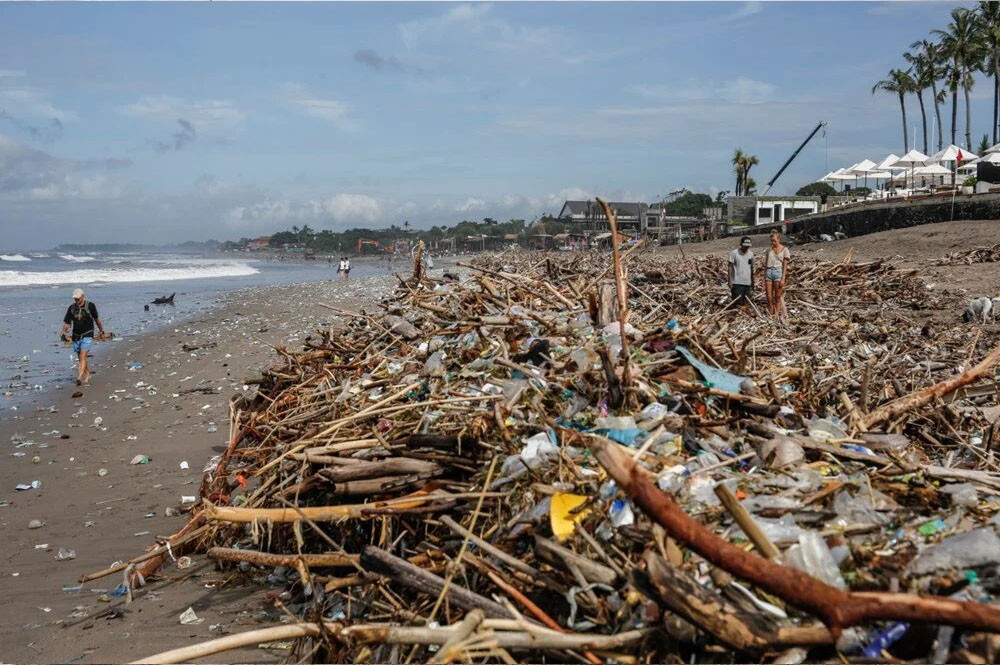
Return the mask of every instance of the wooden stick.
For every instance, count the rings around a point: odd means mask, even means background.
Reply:
[[[754,544],[763,557],[774,560],[780,558],[780,551],[769,539],[757,523],[724,482],[720,482],[714,489],[715,493],[728,511],[744,532]]]
[[[461,658],[461,649],[455,649],[459,644],[467,639],[470,635],[476,631],[485,618],[484,613],[478,608],[467,613],[463,620],[458,624],[458,628],[454,634],[450,636],[438,652],[428,662],[433,665],[438,664],[450,663]]]
[[[874,410],[861,421],[865,428],[869,429],[875,425],[893,421],[906,412],[919,408],[946,394],[954,391],[987,375],[1000,360],[1000,345],[991,351],[979,364],[963,373],[924,389],[899,398]]]
[[[309,567],[354,567],[359,560],[359,555],[333,554],[305,554],[283,555],[251,550],[244,550],[221,547],[213,547],[205,554],[208,558],[221,561],[248,562],[257,565],[273,567],[281,566],[290,567],[295,567],[300,561]]]
[[[449,602],[453,605],[467,610],[480,609],[488,616],[496,618],[506,618],[511,615],[504,607],[476,593],[462,587],[451,584],[445,591],[445,580],[440,577],[389,553],[377,547],[366,546],[361,555],[361,564],[367,570],[390,578],[398,583],[435,597],[444,590]]]
[[[653,628],[627,631],[613,635],[565,634],[533,625],[528,632],[522,620],[492,620],[487,618],[480,625],[481,630],[494,630],[493,637],[500,648],[550,650],[585,649],[602,650],[618,648],[638,643],[653,633]],[[300,623],[250,631],[164,652],[134,661],[133,665],[145,663],[153,665],[187,662],[203,657],[246,646],[301,637],[316,637],[320,635],[320,626],[314,623]],[[434,645],[444,644],[460,629],[457,624],[437,628],[389,625],[385,624],[362,624],[345,628],[336,623],[327,623],[324,627],[337,639],[357,644],[368,643]]]

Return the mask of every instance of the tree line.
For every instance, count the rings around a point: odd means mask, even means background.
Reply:
[[[965,117],[965,148],[972,150],[972,127],[970,94],[976,83],[976,73],[993,78],[993,103],[992,144],[998,143],[998,101],[1000,97],[1000,1],[980,1],[973,9],[958,7],[951,10],[949,23],[942,29],[932,30],[927,38],[915,41],[903,56],[905,66],[890,69],[886,78],[873,84],[872,93],[884,92],[896,95],[899,101],[903,127],[904,153],[909,151],[911,146],[907,122],[906,99],[910,94],[916,96],[921,114],[923,153],[929,154],[927,112],[924,95],[929,92],[937,129],[937,151],[944,148],[944,133],[940,107],[951,101],[950,144],[956,144],[958,124],[959,92],[963,92]],[[985,133],[979,146],[980,155],[990,146],[989,133]]]

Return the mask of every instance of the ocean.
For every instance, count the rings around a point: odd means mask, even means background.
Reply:
[[[227,255],[214,256],[172,253],[0,253],[0,413],[24,402],[27,393],[46,390],[57,381],[76,377],[71,352],[57,337],[74,288],[84,288],[88,299],[96,304],[105,329],[123,338],[171,325],[217,303],[221,294],[249,287],[281,285],[339,279],[336,260],[331,266],[325,260],[286,262]],[[351,278],[386,273],[385,264],[352,263]],[[147,312],[143,307],[155,298],[176,293],[174,306],[151,306]],[[94,346],[97,353],[105,353],[113,341]]]

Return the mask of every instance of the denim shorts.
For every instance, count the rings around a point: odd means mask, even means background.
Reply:
[[[72,349],[74,353],[78,354],[82,351],[90,351],[92,347],[93,341],[93,336],[87,336],[81,338],[73,343]]]
[[[766,268],[765,277],[766,281],[775,282],[781,281],[782,277],[782,268],[780,267],[771,266]]]

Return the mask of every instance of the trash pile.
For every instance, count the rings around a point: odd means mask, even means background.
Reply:
[[[482,257],[437,280],[421,274],[420,261],[379,313],[343,312],[344,325],[311,333],[300,352],[278,347],[281,363],[262,374],[255,394],[233,398],[229,448],[207,466],[201,493],[185,529],[138,558],[109,569],[140,585],[181,550],[194,548],[250,581],[279,586],[281,606],[298,620],[160,655],[147,662],[186,660],[236,646],[301,637],[291,657],[319,662],[501,661],[516,662],[811,661],[836,657],[991,662],[1000,611],[987,605],[998,591],[1000,469],[992,448],[998,408],[993,368],[1000,359],[996,335],[961,323],[939,331],[921,323],[921,314],[957,304],[886,262],[795,262],[788,281],[786,323],[729,309],[724,263],[716,258],[681,260],[630,249],[617,267],[606,254],[507,253]]]
[[[964,251],[952,252],[941,258],[931,262],[935,265],[970,265],[976,263],[988,263],[1000,261],[1000,244],[996,244],[988,247],[980,247]]]

